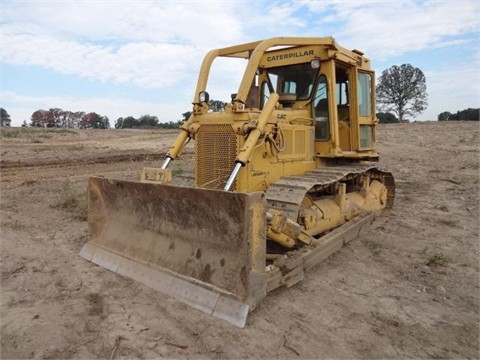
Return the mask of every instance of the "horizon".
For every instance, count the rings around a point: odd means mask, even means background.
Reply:
[[[21,126],[24,120],[29,124],[32,113],[40,109],[60,108],[64,110],[92,112],[108,117],[112,128],[119,117],[150,115],[156,116],[161,123],[182,120],[182,113],[190,110],[200,65],[208,50],[279,36],[333,36],[340,45],[349,49],[359,49],[370,59],[377,78],[392,65],[410,64],[424,72],[427,84],[428,109],[410,121],[436,121],[439,114],[445,111],[453,113],[469,108],[479,108],[480,56],[478,49],[480,2],[470,0],[450,1],[321,1],[266,1],[244,2],[205,1],[79,2],[69,1],[25,2],[1,1],[1,84],[0,105],[9,113],[13,126]],[[222,68],[224,91],[211,99],[227,102],[238,84],[237,74]],[[289,31],[272,31],[280,26]]]

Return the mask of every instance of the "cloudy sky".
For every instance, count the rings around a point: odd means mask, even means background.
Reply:
[[[18,126],[36,110],[57,107],[65,110],[93,112],[109,117],[112,126],[117,118],[127,116],[156,115],[161,122],[181,120],[183,113],[190,110],[198,72],[204,54],[211,49],[279,36],[333,36],[343,47],[360,49],[370,58],[378,76],[390,66],[408,63],[421,69],[426,74],[429,108],[416,120],[436,120],[439,113],[445,111],[455,112],[470,107],[479,107],[480,59],[480,2],[476,0],[431,1],[415,0],[370,1],[356,0],[289,1],[263,0],[224,1],[182,0],[168,1],[52,0],[18,1],[0,0],[0,55],[1,59],[0,104],[11,116],[13,126]],[[227,93],[235,93],[237,83],[234,76],[224,76]],[[210,94],[215,100],[229,101],[224,94]]]

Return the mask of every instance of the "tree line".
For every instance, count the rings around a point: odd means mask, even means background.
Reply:
[[[94,112],[87,113],[82,111],[75,112],[63,110],[59,108],[52,108],[48,110],[39,109],[35,111],[31,116],[29,124],[25,119],[21,127],[29,126],[34,127],[50,127],[80,129],[86,129],[90,128],[99,129],[107,129],[111,127],[108,116],[102,116]],[[143,115],[138,118],[132,116],[120,117],[115,121],[114,126],[117,129],[134,128],[150,128],[173,129],[178,129],[183,121],[187,120],[192,113],[189,111],[182,114],[183,120],[165,122],[163,123],[159,122],[158,117],[153,115]],[[0,126],[11,126],[11,118],[6,109],[0,107]],[[219,101],[212,100],[218,106]]]
[[[438,121],[459,121],[463,120],[472,121],[479,121],[480,115],[480,108],[469,108],[459,111],[458,111],[454,114],[447,111],[442,112],[438,116]]]
[[[468,108],[466,109],[457,111],[456,113],[452,113],[447,111],[440,113],[437,118],[438,121],[479,121],[480,113],[480,108]],[[376,114],[379,123],[400,123],[399,119],[393,114],[388,112],[380,112]]]
[[[65,128],[74,128],[85,129],[89,128],[106,129],[110,127],[110,123],[108,117],[100,115],[94,112],[87,113],[80,111],[76,112],[66,111],[59,108],[52,108],[48,110],[39,109],[32,113],[29,125],[32,127]],[[11,126],[11,118],[7,111],[4,108],[0,108],[0,126]],[[29,126],[25,119],[21,127]]]
[[[121,117],[117,119],[114,126],[116,129],[135,128],[153,128],[172,129],[176,129],[180,127],[182,121],[172,121],[164,123],[160,123],[157,116],[149,115],[141,115],[138,119],[132,116],[125,117],[125,118]]]
[[[74,111],[63,110],[59,108],[52,108],[47,110],[40,109],[35,111],[31,116],[30,126],[35,127],[46,127],[73,128],[86,129],[90,128],[101,129],[106,129],[110,127],[110,123],[107,116],[102,116],[94,112],[87,113],[82,111],[72,112]]]
[[[29,125],[25,119],[22,126],[57,128],[86,129],[90,128],[97,129],[107,129],[111,127],[108,116],[102,116],[94,112],[87,113],[82,111],[75,112],[63,110],[59,108],[52,108],[48,110],[39,109],[32,113]],[[183,120],[160,123],[156,116],[148,115],[141,115],[138,119],[132,116],[118,118],[113,126],[117,129],[128,128],[151,128],[176,129],[180,127]],[[11,125],[11,118],[6,109],[0,107],[0,126],[7,127]],[[190,115],[190,111],[182,114],[185,121]]]

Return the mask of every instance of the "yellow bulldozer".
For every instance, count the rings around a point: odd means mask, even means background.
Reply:
[[[290,287],[303,279],[304,273],[339,249],[368,228],[377,217],[393,206],[395,188],[393,175],[374,166],[379,158],[376,148],[375,77],[368,60],[361,51],[344,49],[331,37],[279,37],[213,50],[207,53],[202,63],[194,96],[192,114],[182,124],[176,139],[158,168],[144,168],[138,181],[90,177],[88,185],[90,238],[79,254],[87,260],[172,296],[196,308],[243,328],[249,313],[259,305],[268,292],[283,286]],[[212,107],[207,86],[212,64],[217,59],[232,61],[232,67],[220,67],[233,71],[233,66],[240,66],[243,76],[236,93],[220,109]],[[173,175],[169,165],[180,156],[186,144],[194,139],[194,175]]]

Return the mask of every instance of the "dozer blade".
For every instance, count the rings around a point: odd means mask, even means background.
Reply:
[[[90,238],[79,254],[91,262],[128,277],[176,298],[196,308],[240,327],[244,327],[249,310],[253,309],[266,295],[267,278],[265,271],[265,220],[266,202],[262,193],[248,194],[180,187],[159,184],[127,181],[92,177],[89,181],[89,213],[88,217]]]

